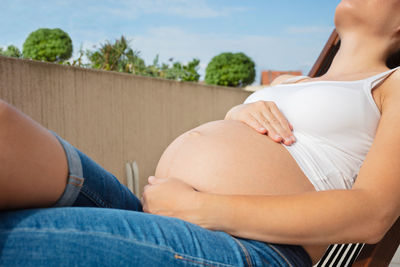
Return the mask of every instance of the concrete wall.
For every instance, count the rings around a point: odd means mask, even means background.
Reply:
[[[230,108],[242,102],[251,93],[233,88],[201,85],[196,83],[179,82],[111,72],[99,71],[3,57],[0,56],[0,98],[12,104],[46,127],[56,132],[118,177],[121,182],[126,183],[125,162],[136,160],[138,164],[140,173],[140,187],[145,186],[148,176],[153,175],[160,156],[166,147],[180,134],[205,122],[222,119]]]

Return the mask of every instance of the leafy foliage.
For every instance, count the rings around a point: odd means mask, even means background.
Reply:
[[[194,59],[186,64],[175,62],[170,58],[168,64],[164,63],[160,64],[158,54],[151,65],[146,65],[144,60],[140,56],[140,52],[132,50],[128,40],[123,36],[112,43],[107,41],[97,49],[84,51],[81,45],[78,58],[67,61],[72,56],[72,42],[68,34],[60,29],[47,29],[43,28],[31,33],[26,40],[23,46],[23,53],[16,47],[12,45],[8,47],[4,52],[0,46],[0,54],[9,56],[22,57],[22,56],[33,59],[60,63],[60,64],[99,69],[110,71],[122,72],[145,76],[162,78],[183,81],[197,82],[200,77],[198,72],[199,68],[200,60]]]
[[[80,67],[84,67],[88,68],[90,64],[84,63],[85,52],[82,47],[82,44],[79,50],[79,54],[78,58],[74,59],[70,62],[69,61],[63,62],[66,65],[70,65]]]
[[[196,82],[199,80],[200,76],[198,72],[200,60],[194,59],[185,65],[179,62],[173,62],[173,58],[168,59],[172,64],[172,66],[164,63],[160,65],[158,62],[159,60],[158,54],[153,61],[153,65],[146,66],[140,74],[145,76],[156,77],[181,81],[185,81]]]
[[[234,53],[222,53],[214,57],[208,65],[206,71],[205,81],[207,84],[211,84],[227,86],[236,87],[243,87],[250,84],[254,82],[255,76],[256,75],[255,68],[255,64],[252,59],[247,56],[243,53]]]
[[[183,81],[187,81],[196,82],[199,80],[200,76],[198,72],[200,61],[199,59],[193,59],[193,60],[187,63],[187,65],[183,65],[179,62],[177,62],[173,63],[172,68],[170,68],[166,69],[166,76],[165,78],[169,79],[173,79]]]
[[[22,57],[22,53],[21,52],[17,47],[13,45],[9,45],[5,51],[4,52],[2,48],[0,48],[0,55],[11,57],[21,58]]]
[[[89,66],[93,68],[130,73],[144,76],[155,77],[184,81],[198,81],[200,76],[198,73],[198,66],[200,62],[198,59],[194,59],[186,65],[184,65],[179,62],[173,62],[172,66],[164,63],[160,65],[158,54],[151,65],[146,65],[144,60],[139,56],[139,52],[133,50],[124,36],[121,36],[121,38],[113,43],[107,42],[101,45],[99,49],[95,51],[87,50],[86,55],[90,62]],[[172,62],[172,58],[169,60]]]
[[[96,51],[90,51],[88,50],[86,54],[90,62],[92,68],[114,71],[124,72],[131,73],[136,73],[144,64],[143,60],[139,59],[138,52],[133,51],[129,44],[124,36],[120,36],[122,37],[113,44],[108,41],[100,46],[100,48]]]
[[[28,36],[23,45],[23,57],[29,58],[37,60],[41,60],[51,62],[61,62],[69,59],[72,55],[73,48],[71,39],[68,34],[59,28],[53,29],[42,28],[33,32]]]

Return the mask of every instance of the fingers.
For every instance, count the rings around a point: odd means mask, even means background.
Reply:
[[[291,132],[290,128],[287,126],[282,126],[282,124],[277,118],[273,117],[271,117],[270,113],[264,113],[261,117],[260,119],[264,119],[265,120],[264,124],[268,131],[268,136],[273,139],[276,140],[282,141],[284,144],[288,145],[293,144],[295,140],[293,135]]]
[[[258,113],[253,114],[254,120],[256,120],[258,124],[262,125],[267,131],[267,135],[272,139],[278,142],[283,141],[287,146],[295,142],[295,138],[292,132],[293,127],[279,110],[274,102],[264,102],[265,108],[259,109]]]
[[[244,121],[245,123],[260,133],[264,134],[268,131],[267,130],[263,125],[263,124],[259,122],[260,121],[253,116],[254,115],[248,114],[246,119]]]
[[[277,142],[281,142],[282,140],[282,138],[274,128],[270,124],[260,112],[259,114],[251,115],[249,116],[252,116],[252,123],[254,124],[261,125],[258,127],[262,127],[262,129],[265,129],[263,133],[265,133],[271,138]]]
[[[241,104],[230,109],[225,118],[227,120],[237,120],[242,121],[261,134],[267,134],[270,138],[276,142],[284,142],[284,144],[289,145],[295,142],[296,140],[292,132],[293,130],[293,125],[289,123],[285,116],[280,111],[276,104],[271,101],[260,101],[262,100],[256,102],[247,104]]]
[[[149,176],[148,179],[148,183],[151,185],[153,185],[165,182],[166,181],[168,180],[164,178],[160,178],[153,176]]]
[[[294,135],[292,134],[292,130],[288,121],[287,120],[280,111],[276,105],[276,104],[272,102],[270,106],[270,110],[273,115],[276,119],[276,120],[271,121],[276,124],[272,126],[281,134],[281,135],[285,140],[291,142],[295,141]]]
[[[143,187],[143,191],[147,191],[151,185],[149,184],[148,184]]]

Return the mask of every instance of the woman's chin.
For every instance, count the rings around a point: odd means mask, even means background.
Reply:
[[[352,25],[355,21],[359,21],[360,20],[359,15],[360,11],[355,2],[360,1],[358,0],[342,0],[338,5],[336,8],[334,20],[336,28],[337,29]]]

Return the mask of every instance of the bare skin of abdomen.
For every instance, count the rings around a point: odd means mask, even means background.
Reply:
[[[167,178],[172,177],[177,178],[190,185],[198,191],[221,194],[262,195],[273,195],[292,194],[315,191],[313,186],[287,150],[280,144],[275,142],[268,137],[257,132],[242,122],[230,120],[219,120],[210,122],[199,126],[179,136],[166,149],[160,159],[154,176]],[[308,246],[303,246],[310,255],[315,264],[325,251],[326,246]]]

